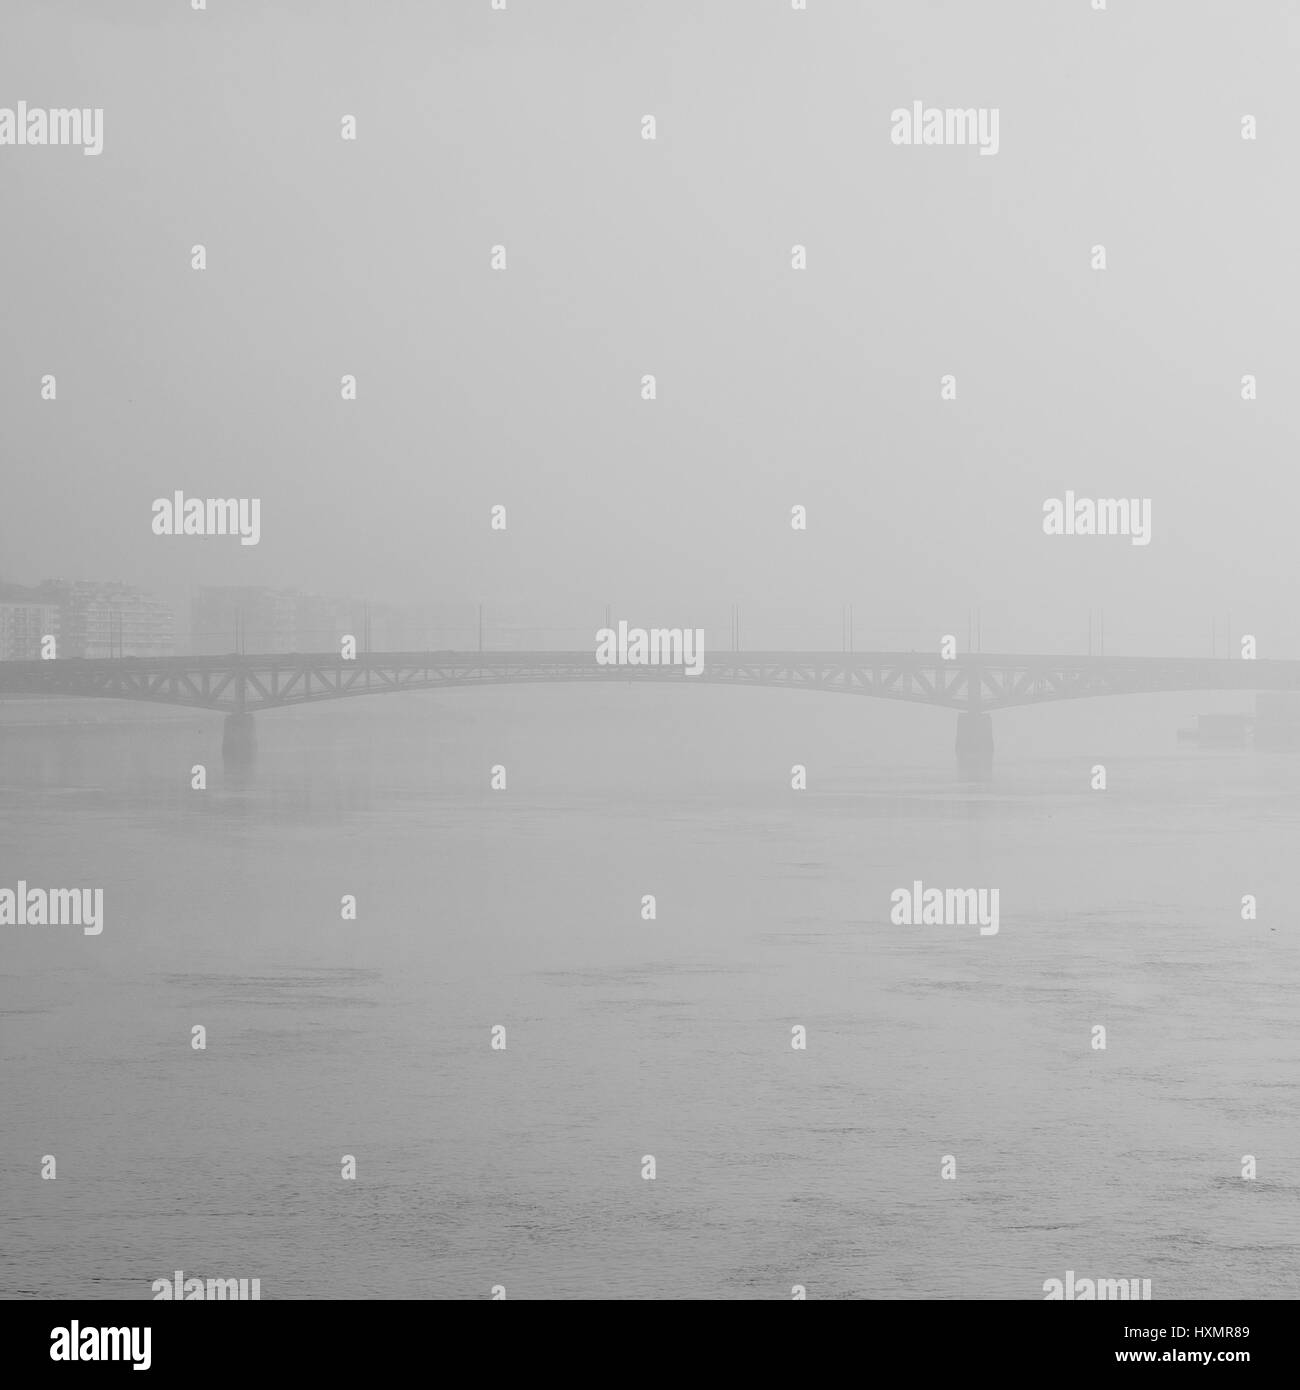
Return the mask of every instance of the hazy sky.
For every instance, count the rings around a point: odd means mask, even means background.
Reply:
[[[708,623],[723,645],[728,605],[741,604],[747,644],[838,643],[840,605],[854,603],[858,644],[921,645],[984,608],[985,648],[1079,648],[1090,608],[1103,606],[1112,651],[1203,652],[1213,612],[1258,635],[1261,655],[1299,656],[1294,314],[1299,20],[1277,4],[1149,0],[914,3],[760,0],[540,0],[357,3],[152,0],[6,0],[0,54],[0,105],[103,107],[104,151],[0,147],[0,577],[116,577],[170,594],[194,583],[275,584],[371,597],[486,606],[516,622],[636,621]],[[262,542],[153,536],[150,503],[174,492],[262,499]],[[1044,536],[1041,504],[1069,488],[1082,496],[1152,498],[1153,542]],[[916,102],[1000,110],[1000,152],[890,144],[890,111]],[[488,529],[492,504],[508,507],[508,532]],[[808,532],[790,530],[792,504],[808,506]],[[358,376],[358,400],[340,400],[342,374]],[[641,374],[657,375],[658,400],[640,399]],[[1258,375],[1260,399],[1239,399],[1246,372]],[[958,400],[940,401],[942,374],[957,376]],[[45,372],[58,377],[57,402],[39,399]],[[807,246],[808,270],[790,270],[792,244]],[[507,246],[508,271],[489,269],[495,243]],[[193,244],[207,246],[208,270],[190,270]],[[1108,270],[1089,269],[1095,243],[1106,245]],[[1258,118],[1258,140],[1240,139],[1244,114]],[[339,138],[344,114],[357,117],[357,141]]]

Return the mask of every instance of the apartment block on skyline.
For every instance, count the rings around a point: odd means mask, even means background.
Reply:
[[[0,584],[0,660],[38,659],[41,655],[41,639],[49,634],[56,638],[56,655],[60,658],[143,657],[171,655],[175,649],[175,617],[170,605],[125,583],[52,579],[35,586]]]

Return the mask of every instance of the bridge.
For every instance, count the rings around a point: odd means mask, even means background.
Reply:
[[[958,711],[957,754],[964,759],[992,759],[991,710],[1074,699],[1192,691],[1300,691],[1300,661],[1182,658],[965,654],[949,660],[918,652],[718,652],[705,657],[698,675],[677,666],[600,665],[593,651],[438,652],[362,653],[349,660],[335,653],[0,661],[0,693],[133,700],[209,709],[227,714],[222,750],[234,761],[250,757],[255,749],[254,711],[384,693],[503,684],[622,682],[727,684],[808,690],[936,706]]]

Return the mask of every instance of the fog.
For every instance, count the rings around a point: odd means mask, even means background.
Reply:
[[[173,599],[183,622],[191,584],[256,584],[443,606],[465,618],[572,630],[586,647],[603,615],[705,626],[716,648],[739,604],[746,647],[839,647],[842,607],[853,604],[856,645],[929,649],[980,611],[984,650],[1086,651],[1089,612],[1104,609],[1108,653],[1208,655],[1211,623],[1256,635],[1260,656],[1300,656],[1294,596],[1295,422],[1288,406],[1300,360],[1285,307],[1297,297],[1293,228],[1296,16],[1208,3],[929,5],[579,4],[278,4],[53,6],[10,0],[0,58],[0,102],[103,107],[104,150],[0,149],[4,331],[0,346],[0,579],[29,584],[48,576],[122,579]],[[262,499],[261,542],[153,535],[151,502],[174,492]],[[1000,110],[999,153],[892,145],[890,111],[916,102]],[[1065,494],[1151,499],[1152,542],[1044,535],[1043,502]],[[57,401],[41,400],[43,374],[57,376]],[[1240,398],[1245,373],[1258,377],[1258,400]],[[807,507],[807,531],[791,530],[792,506]],[[507,508],[508,529],[490,530],[492,506]]]

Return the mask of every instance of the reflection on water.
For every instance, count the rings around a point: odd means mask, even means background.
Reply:
[[[1040,725],[1000,726],[993,782],[973,786],[952,765],[952,730],[919,714],[776,691],[742,708],[735,693],[609,688],[398,697],[259,715],[259,761],[242,774],[221,766],[219,716],[111,705],[0,706],[0,882],[105,888],[105,930],[98,939],[57,928],[3,928],[0,1012],[6,1119],[0,1134],[0,1295],[138,1297],[174,1269],[262,1278],[263,1297],[486,1297],[497,1282],[513,1297],[787,1297],[798,1282],[814,1297],[1035,1297],[1063,1272],[1152,1279],[1154,1297],[1293,1297],[1300,1205],[1296,989],[1300,981],[1300,929],[1291,911],[1298,780],[1293,760],[1096,739],[1043,756]],[[911,882],[1000,888],[1002,931],[890,925],[890,892]],[[1087,768],[1104,755],[1111,790],[1089,792]],[[793,763],[808,765],[809,791],[789,791]],[[340,1180],[342,1155],[357,1156],[357,1182]],[[45,1153],[57,1155],[57,1181],[38,1178]],[[508,791],[488,787],[495,764],[508,768]],[[1241,920],[1245,893],[1258,897],[1259,920]],[[1245,1154],[1257,1157],[1259,1179],[1239,1178]],[[807,1028],[807,1051],[790,1048],[792,1026]]]

